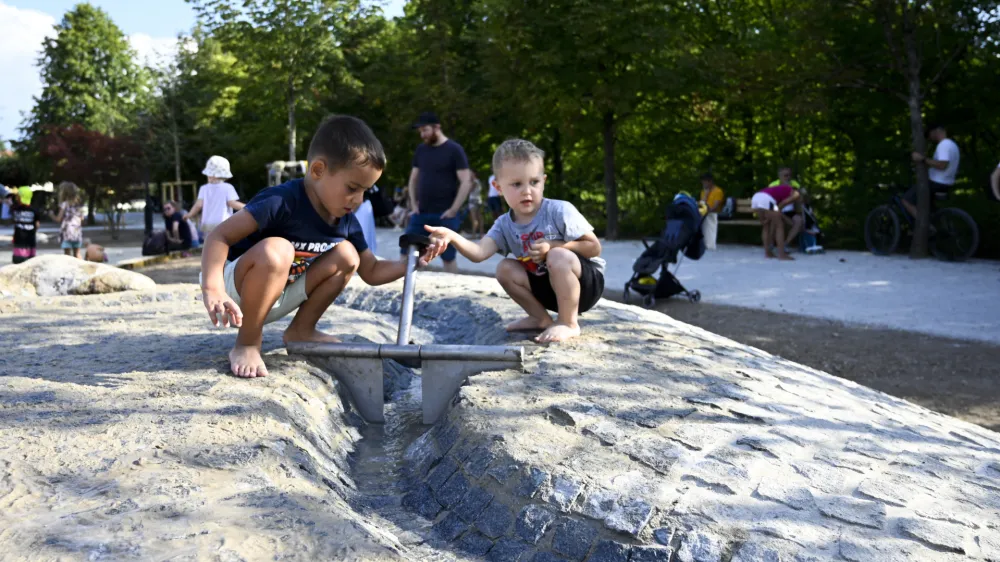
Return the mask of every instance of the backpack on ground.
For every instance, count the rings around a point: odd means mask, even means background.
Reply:
[[[162,255],[167,253],[167,239],[165,231],[160,230],[154,232],[144,240],[142,248],[142,256]]]

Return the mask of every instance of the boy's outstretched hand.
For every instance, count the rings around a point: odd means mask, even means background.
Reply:
[[[449,244],[453,242],[456,233],[450,229],[443,227],[437,227],[425,225],[424,228],[428,233],[429,238],[432,240],[432,244],[440,246],[440,253],[443,253]]]
[[[224,327],[229,327],[230,323],[235,327],[241,327],[243,316],[239,306],[224,292],[203,290],[203,301],[213,325],[217,327],[221,325]]]
[[[422,267],[426,266],[443,253],[447,249],[448,243],[436,238],[431,234],[431,244],[422,250],[418,263]],[[433,227],[424,227],[429,229]]]

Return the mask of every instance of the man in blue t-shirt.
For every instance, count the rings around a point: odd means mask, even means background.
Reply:
[[[422,144],[415,150],[409,182],[409,194],[412,212],[406,233],[425,235],[424,225],[441,226],[458,231],[462,220],[457,216],[465,203],[472,186],[472,179],[466,154],[460,145],[443,134],[439,120],[433,112],[426,112],[421,114],[413,127],[419,130]],[[445,272],[457,272],[456,249],[450,246],[442,254]]]
[[[202,286],[204,303],[214,326],[239,326],[239,334],[229,356],[233,375],[250,378],[268,374],[261,353],[263,325],[299,309],[284,332],[284,341],[334,342],[339,340],[316,329],[317,321],[339,295],[355,272],[369,285],[379,285],[399,279],[405,274],[406,265],[395,261],[378,261],[369,248],[354,212],[362,204],[364,192],[378,180],[386,164],[383,147],[365,122],[350,116],[334,116],[321,123],[309,147],[307,177],[262,190],[243,209],[212,230],[205,243],[202,262]],[[443,248],[435,244],[424,251],[421,266],[437,256]]]

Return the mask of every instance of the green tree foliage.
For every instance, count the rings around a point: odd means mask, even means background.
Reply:
[[[950,202],[974,214],[982,230],[980,255],[1000,256],[1000,205],[988,203],[986,179],[1000,160],[1000,106],[996,103],[996,76],[1000,75],[999,0],[409,0],[403,16],[389,21],[378,9],[358,0],[189,0],[199,12],[199,25],[181,41],[172,67],[155,71],[152,102],[143,106],[132,124],[144,126],[143,143],[153,180],[196,179],[210,154],[221,154],[232,160],[235,184],[248,197],[265,185],[265,163],[285,157],[302,158],[312,130],[327,113],[349,113],[367,120],[388,150],[389,164],[379,185],[390,187],[405,184],[414,148],[420,141],[410,125],[421,110],[440,114],[446,133],[465,147],[474,171],[485,178],[495,146],[510,136],[527,137],[547,151],[548,196],[572,200],[606,237],[649,235],[662,229],[664,208],[679,190],[698,191],[698,175],[709,170],[732,197],[746,197],[775,179],[779,165],[794,167],[800,182],[808,188],[831,246],[859,248],[863,244],[863,221],[870,208],[916,183],[924,186],[926,171],[912,164],[909,153],[934,148],[925,146],[923,130],[928,121],[945,123],[962,152],[959,182]],[[721,229],[723,236],[756,243],[760,234],[753,229],[735,227]],[[54,124],[67,123],[41,100],[32,115],[50,116]],[[913,255],[922,255],[919,235]],[[31,121],[43,127],[50,117]]]
[[[104,134],[113,134],[130,131],[135,125],[136,112],[144,102],[148,91],[145,73],[136,62],[136,56],[126,37],[103,10],[87,3],[81,3],[65,14],[62,20],[54,28],[55,34],[45,39],[38,63],[43,88],[22,130],[29,139],[38,139],[47,134],[47,128],[80,125],[86,129]]]
[[[136,61],[136,55],[125,36],[104,11],[87,3],[81,3],[66,13],[54,29],[56,34],[46,38],[38,63],[42,84],[42,91],[22,128],[23,141],[16,144],[29,169],[46,169],[50,174],[59,172],[59,161],[51,158],[47,149],[53,134],[58,135],[63,130],[83,131],[104,136],[127,135],[136,127],[138,115],[149,101],[148,74]],[[99,186],[88,184],[89,206],[88,221],[93,224]],[[64,179],[56,175],[53,179]]]
[[[225,49],[238,53],[241,64],[246,65],[248,78],[243,85],[247,95],[242,100],[245,109],[255,114],[257,127],[273,129],[280,115],[285,117],[289,160],[298,160],[299,114],[317,111],[319,100],[336,98],[337,88],[356,88],[360,86],[346,71],[339,43],[339,35],[347,20],[359,11],[359,3],[354,1],[310,0],[249,0],[239,3],[223,0],[193,0],[194,5],[208,31],[220,40]]]

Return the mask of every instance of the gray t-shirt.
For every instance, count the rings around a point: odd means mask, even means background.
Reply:
[[[497,218],[487,235],[495,241],[498,247],[498,253],[512,256],[523,262],[528,272],[540,275],[545,273],[544,264],[538,265],[528,259],[531,244],[538,239],[569,241],[574,241],[595,229],[572,204],[566,201],[545,198],[533,220],[527,224],[518,224],[514,222],[511,211]],[[606,261],[599,257],[589,259],[603,275]]]

